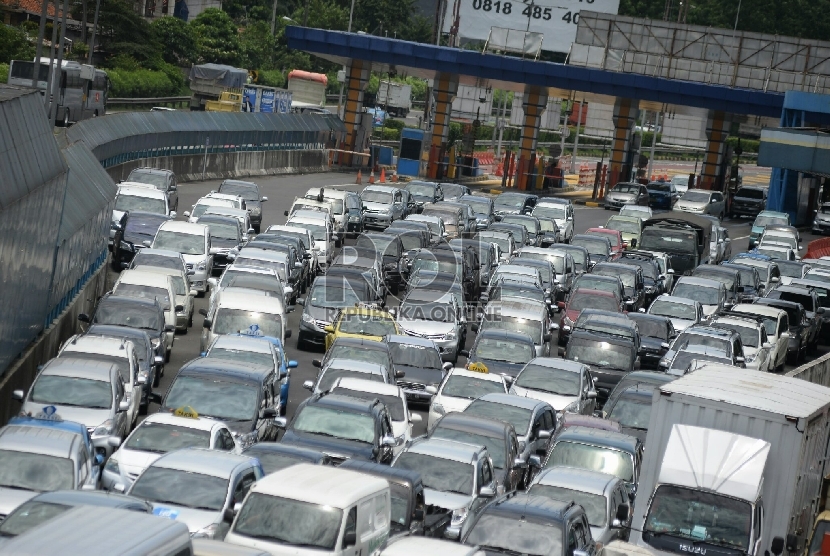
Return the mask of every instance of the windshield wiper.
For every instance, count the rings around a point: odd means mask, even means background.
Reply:
[[[502,547],[497,546],[485,545],[477,545],[482,549],[488,551],[496,552],[504,554],[515,555],[519,556],[524,553],[514,550]]]
[[[15,490],[34,491],[34,489],[26,487],[16,485],[0,484],[0,488],[5,488]]]

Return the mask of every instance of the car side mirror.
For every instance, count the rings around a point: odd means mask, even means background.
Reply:
[[[798,552],[798,539],[796,535],[792,534],[788,534],[786,540],[786,547],[788,552]]]
[[[231,508],[226,508],[223,512],[223,522],[228,524],[232,523],[235,517],[235,513],[233,509]]]
[[[307,380],[309,381],[304,381],[302,386],[303,386],[304,389],[311,391],[313,390],[314,385],[313,381]]]
[[[116,448],[120,446],[122,441],[123,440],[119,437],[115,436],[112,436],[107,439],[107,444],[111,447]]]
[[[676,274],[675,273],[673,269],[669,269],[665,272],[670,275]]]
[[[204,308],[200,308],[198,311],[200,315],[207,317],[207,310]]]
[[[527,462],[523,459],[524,458],[518,457],[514,459],[513,466],[514,469],[521,469],[527,467]]]
[[[286,329],[284,332],[284,336],[286,339],[291,338],[292,334],[292,329]]]
[[[333,326],[329,325],[324,328],[325,333],[334,334],[335,331]]]
[[[427,394],[433,395],[433,396],[437,394],[438,390],[435,386],[426,386],[424,390]]]
[[[637,244],[637,240],[636,239],[632,239],[630,242],[630,244],[632,248],[636,248]]]
[[[119,401],[118,412],[124,412],[128,410],[129,408],[129,404],[130,403],[125,400]]]
[[[557,302],[557,304],[556,304],[559,309],[565,309],[566,307],[566,306],[565,302],[559,301],[561,302]]]
[[[544,430],[540,430],[537,434],[537,438],[540,440],[546,440],[551,438],[551,434],[550,431]]]
[[[776,556],[780,556],[783,551],[784,547],[784,538],[779,536],[773,538],[770,549],[772,553]]]
[[[143,376],[139,376],[136,380],[136,384],[141,385],[142,385],[146,384],[147,380],[147,377]]]
[[[476,334],[479,330],[479,324],[477,323],[473,323],[471,327],[472,331]]]
[[[629,517],[630,511],[630,505],[628,504],[622,503],[618,505],[616,513],[616,520],[621,524],[627,522]]]
[[[175,306],[175,311],[177,312],[181,312],[184,310],[184,306],[179,304]]]
[[[23,401],[25,394],[24,390],[19,389],[13,391],[13,399],[17,401]]]
[[[595,399],[597,398],[597,394],[596,390],[589,390],[586,394],[586,399]]]
[[[274,425],[281,429],[285,429],[287,426],[287,419],[283,417],[277,417],[275,418],[274,419]]]
[[[284,216],[288,216],[289,215],[289,211],[287,210],[284,211]]]
[[[344,533],[343,540],[343,548],[350,547],[356,545],[356,532],[352,531]]]
[[[203,320],[203,328],[209,330],[210,330],[212,326],[212,322],[211,319],[207,319],[207,318]]]
[[[400,370],[396,370],[395,373],[395,378],[397,379],[404,378],[405,376],[405,371]]]
[[[113,491],[120,493],[124,493],[126,490],[126,486],[122,483],[117,483],[113,485]]]
[[[469,350],[459,350],[458,354],[465,357],[469,357]]]
[[[816,314],[823,315],[826,311],[825,307],[820,307],[816,310]]]
[[[313,359],[312,361],[312,365],[315,367],[320,368],[322,367],[322,363],[321,360],[317,359]]]
[[[542,466],[541,456],[535,454],[528,457],[528,465],[532,466],[531,467],[539,468],[543,467]]]
[[[80,313],[77,318],[81,322],[88,323],[90,322],[90,318],[87,314],[83,313]]]
[[[393,436],[384,436],[381,441],[381,446],[385,448],[391,448],[398,447],[399,443],[398,439]]]
[[[481,487],[479,491],[479,495],[484,498],[493,498],[496,494],[495,488],[491,485],[486,485]]]
[[[543,342],[550,342],[552,335],[548,333],[543,335]]]
[[[453,364],[450,362],[446,362],[442,365],[442,369],[445,371],[448,371],[453,368]]]

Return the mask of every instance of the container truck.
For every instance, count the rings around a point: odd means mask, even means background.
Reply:
[[[807,381],[749,370],[737,369],[728,371],[703,368],[662,386],[655,391],[648,430],[647,445],[637,492],[630,542],[663,553],[694,553],[703,556],[763,556],[766,550],[779,555],[786,544],[788,552],[795,552],[804,546],[817,513],[822,479],[826,474],[830,425],[830,389]],[[665,458],[674,455],[668,445],[674,425],[685,425],[717,430],[767,442],[771,445],[762,476],[747,481],[757,483],[760,495],[750,523],[757,542],[738,547],[704,536],[700,529],[671,534],[665,531],[650,531],[658,509],[656,502],[661,480],[661,468]],[[697,504],[687,508],[703,511],[712,491],[711,485],[688,488],[686,492]],[[709,445],[692,449],[684,448],[695,458],[702,460]],[[695,491],[702,493],[694,500]],[[743,481],[744,472],[737,475]]]
[[[189,77],[191,93],[190,110],[204,110],[208,101],[219,101],[223,92],[240,93],[248,78],[248,70],[225,65],[213,64],[192,65]]]
[[[308,108],[321,108],[325,106],[326,96],[327,78],[326,74],[314,73],[295,69],[288,73],[287,89],[292,93],[291,103],[292,111],[297,112],[301,112]]]
[[[408,114],[412,106],[411,96],[412,90],[410,85],[403,83],[380,81],[376,100],[376,105],[384,108],[386,112],[395,117],[401,117],[405,118]]]

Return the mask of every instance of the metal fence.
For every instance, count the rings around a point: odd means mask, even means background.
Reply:
[[[105,168],[139,159],[153,157],[250,151],[322,149],[333,144],[338,135],[346,133],[342,120],[333,115],[319,114],[303,114],[234,113],[177,111],[110,114],[104,117],[82,121],[67,131],[70,142],[83,141]]]

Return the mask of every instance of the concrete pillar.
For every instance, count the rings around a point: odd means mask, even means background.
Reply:
[[[518,173],[516,183],[519,190],[533,189],[534,185],[530,175],[535,172],[537,140],[542,111],[546,109],[548,97],[547,88],[526,85],[523,99],[524,119],[522,133],[520,140],[520,146],[518,166]]]
[[[352,60],[351,66],[347,68],[345,84],[346,92],[346,101],[344,109],[344,122],[346,129],[345,140],[341,148],[346,151],[356,151],[358,131],[362,119],[364,92],[370,76],[370,63],[362,60]],[[364,166],[368,160],[363,157],[355,157],[347,153],[342,156],[342,164]]]
[[[456,96],[458,88],[458,76],[454,74],[441,72],[434,81],[433,93],[434,99],[434,118],[427,170],[428,177],[432,179],[440,179],[444,172],[442,165],[445,153],[446,142],[448,137],[453,98]]]
[[[706,130],[708,141],[701,172],[700,188],[710,190],[715,189],[720,190],[724,188],[720,178],[721,170],[726,148],[726,142],[731,124],[731,115],[721,111],[710,110]]]
[[[625,98],[617,98],[614,106],[613,119],[615,128],[611,148],[608,170],[607,188],[609,189],[621,181],[627,179],[631,172],[630,147],[634,127],[639,114],[639,104],[637,100]]]

